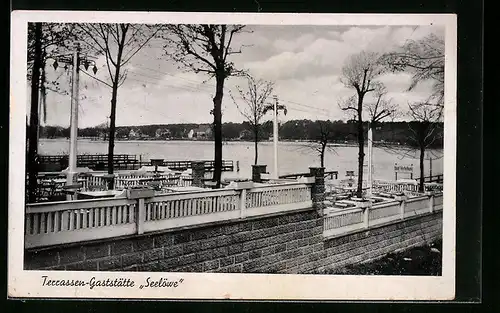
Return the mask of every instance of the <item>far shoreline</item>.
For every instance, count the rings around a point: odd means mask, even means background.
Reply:
[[[192,143],[214,143],[214,140],[193,140],[185,138],[164,140],[154,139],[121,139],[117,138],[114,142],[141,143],[167,143],[171,142]],[[305,140],[298,140],[282,139],[278,142],[282,143],[299,145],[304,144],[310,144],[315,143],[315,141]],[[358,147],[357,143],[353,142],[343,143],[334,142],[336,143],[329,143],[328,146],[333,147]],[[108,143],[108,140],[97,139],[85,137],[79,137],[78,141],[98,143],[101,144]],[[399,147],[409,147],[403,144],[387,142],[374,142],[374,144],[382,144],[386,147],[396,148]],[[254,144],[254,141],[240,140],[227,140],[222,142],[225,144]],[[69,138],[61,137],[55,138],[41,138],[38,140],[51,142],[64,141],[69,142]],[[273,144],[273,140],[263,140],[258,142],[261,144]],[[429,149],[433,150],[443,150],[443,147],[437,147]],[[367,147],[367,143],[365,143],[364,147]],[[373,148],[381,148],[375,146]]]

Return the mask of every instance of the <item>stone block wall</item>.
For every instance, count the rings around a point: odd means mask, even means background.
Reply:
[[[442,212],[424,215],[376,228],[328,239],[322,238],[323,219],[314,208],[302,211],[275,216],[262,217],[232,222],[225,222],[202,227],[137,236],[124,237],[72,245],[63,245],[52,248],[25,250],[25,269],[65,270],[120,271],[202,272],[285,273],[310,273],[329,268],[336,268],[381,257],[390,252],[417,246],[441,237],[442,231]]]

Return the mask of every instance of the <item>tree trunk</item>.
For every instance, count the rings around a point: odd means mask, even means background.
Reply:
[[[327,144],[323,143],[322,144],[320,155],[320,166],[324,168],[324,157],[325,153],[326,145]]]
[[[126,29],[122,29],[121,40],[118,45],[118,49],[114,76],[112,79],[112,94],[111,103],[110,124],[109,131],[108,154],[108,174],[114,174],[114,166],[113,162],[114,154],[115,129],[116,127],[116,116],[117,96],[118,86],[120,78],[120,73],[122,58],[123,50],[125,45]],[[114,178],[110,178],[108,182],[108,189],[114,189]]]
[[[223,75],[216,73],[216,92],[215,96],[213,100],[214,104],[214,108],[213,112],[214,116],[214,142],[215,146],[214,161],[214,168],[213,181],[216,182],[216,188],[220,187],[221,178],[222,170],[222,113],[221,111],[223,95],[224,81],[225,79]]]
[[[254,125],[254,151],[254,165],[257,165],[258,163],[258,144],[259,140],[258,133],[258,124]]]
[[[358,157],[358,178],[357,191],[356,193],[357,197],[362,197],[363,187],[363,173],[364,155],[365,157],[364,150],[364,132],[362,116],[362,111],[363,95],[358,95],[358,122],[357,120],[358,146],[359,150]]]
[[[424,163],[425,149],[425,145],[421,144],[420,147],[420,153],[419,162],[420,169],[419,167],[420,172],[419,185],[419,192],[424,192],[424,184],[425,180],[424,173]]]
[[[40,71],[42,64],[42,50],[41,46],[42,28],[42,23],[35,23],[34,63],[32,69],[31,92],[30,121],[29,130],[27,167],[28,177],[28,202],[32,203],[36,201],[37,178],[38,172],[38,150],[37,152],[38,144],[38,138],[39,118],[38,114],[39,106],[39,95]]]
[[[109,134],[108,151],[108,174],[114,174],[114,166],[113,162],[114,156],[114,143],[115,139],[116,117],[117,96],[118,84],[118,79],[120,70],[120,66],[116,66],[115,79],[113,80],[112,91],[111,105],[110,120]],[[114,179],[110,179],[108,182],[108,189],[114,189]]]

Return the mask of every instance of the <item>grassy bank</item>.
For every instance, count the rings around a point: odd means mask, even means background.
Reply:
[[[389,253],[380,259],[362,264],[350,265],[340,269],[327,269],[316,274],[352,275],[389,275],[432,276],[440,276],[442,272],[442,241],[438,240],[430,244],[419,247],[412,248],[406,251],[395,253]]]

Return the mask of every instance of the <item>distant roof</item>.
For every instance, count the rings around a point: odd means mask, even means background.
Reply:
[[[204,133],[212,131],[211,130],[211,129],[210,125],[201,125],[197,128],[193,130],[198,133],[204,132]]]

